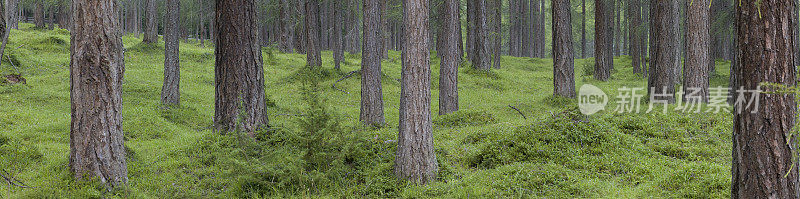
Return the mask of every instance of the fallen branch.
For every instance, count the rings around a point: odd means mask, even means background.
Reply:
[[[333,88],[340,91],[345,93],[350,94],[349,92],[342,90],[336,87],[336,83],[340,83],[339,82],[351,77],[354,74],[360,71],[361,70],[356,70],[348,73],[344,76],[335,82],[333,83],[332,88]]]
[[[523,118],[527,120],[527,118],[519,109],[514,106],[510,105],[507,106],[519,113]]]
[[[1,177],[9,184],[17,187],[24,188],[37,188],[35,187],[29,186],[17,179],[10,175],[7,171],[3,170],[0,170],[0,177]]]

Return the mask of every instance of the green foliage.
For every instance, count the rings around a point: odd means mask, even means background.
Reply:
[[[581,76],[593,76],[596,64],[595,60],[593,59],[589,59],[581,63],[580,67],[582,74],[581,72]]]
[[[492,114],[485,111],[479,111],[462,110],[446,115],[440,116],[433,120],[433,122],[436,126],[449,127],[461,127],[470,125],[477,126],[495,123],[496,119],[492,115]]]

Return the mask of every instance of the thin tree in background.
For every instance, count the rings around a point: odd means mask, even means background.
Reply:
[[[257,17],[255,0],[216,0],[216,25],[217,39],[216,46],[215,79],[216,86],[215,99],[215,114],[214,121],[215,129],[222,134],[234,131],[242,131],[253,137],[256,130],[268,125],[266,110],[263,66],[261,49],[259,44]]]
[[[383,105],[383,99],[381,79],[381,58],[383,53],[381,47],[381,17],[379,0],[364,0],[364,13],[363,28],[364,39],[361,66],[361,74],[362,78],[361,85],[361,101],[360,120],[363,124],[373,126],[381,126],[385,124]]]
[[[338,1],[331,2],[335,6],[332,10],[333,14],[333,31],[332,46],[333,56],[335,64],[335,69],[340,70],[340,64],[344,61],[343,42],[343,36],[342,34],[343,30],[342,9],[342,2]],[[380,43],[381,41],[380,39],[378,45],[382,46]]]
[[[798,188],[798,164],[796,160],[796,138],[792,128],[795,124],[797,103],[794,92],[781,92],[782,88],[771,86],[761,86],[762,82],[778,84],[791,88],[796,85],[796,70],[793,64],[794,49],[793,42],[794,35],[793,24],[795,13],[795,0],[763,0],[761,1],[740,1],[736,7],[738,47],[738,68],[734,72],[739,79],[737,86],[744,90],[762,90],[758,94],[743,92],[741,98],[737,100],[734,110],[731,198],[796,198],[800,192]],[[755,96],[760,104],[748,107],[747,102],[738,102],[740,100],[747,101]]]
[[[615,0],[595,0],[595,58],[596,64],[594,70],[594,79],[602,81],[608,81],[611,75],[611,71],[613,67],[613,38],[614,38],[612,29],[614,25],[612,10],[613,2]]]
[[[689,5],[687,16],[687,36],[686,40],[687,44],[687,53],[684,69],[684,84],[685,100],[700,98],[701,102],[708,102],[709,94],[709,71],[707,65],[709,62],[710,40],[710,20],[709,16],[710,8],[710,0],[693,0]]]
[[[651,62],[648,83],[648,93],[654,94],[651,99],[660,101],[675,102],[675,68],[680,63],[680,59],[678,47],[679,43],[675,41],[678,36],[679,28],[676,24],[678,23],[678,13],[679,5],[677,1],[655,1],[650,8],[653,16],[652,22],[654,39],[653,44]]]
[[[553,25],[552,29],[553,35],[554,78],[554,95],[563,97],[572,98],[576,97],[574,74],[574,56],[571,21],[571,6],[569,0],[553,0],[552,9],[552,16]]]
[[[540,21],[540,16],[543,14],[544,10],[539,8],[541,7],[539,2],[544,0],[530,0],[530,6],[531,10],[529,14],[530,14],[531,21],[529,25],[531,28],[531,43],[527,43],[524,45],[529,45],[531,46],[528,57],[534,57],[541,58],[539,50],[542,48],[539,46],[544,44],[538,41],[543,33],[543,31],[540,31],[540,26],[543,26],[543,21]]]
[[[535,57],[542,58],[546,57],[545,51],[546,39],[546,24],[545,20],[546,16],[546,11],[545,0],[538,0],[539,4],[539,11],[537,27],[536,34],[534,42],[539,42],[534,46],[537,46],[537,49],[535,49]]]
[[[587,49],[586,38],[586,17],[587,19],[586,10],[586,0],[582,0],[582,4],[581,9],[582,9],[581,14],[582,12],[581,18],[582,22],[581,33],[581,58],[585,58],[587,57],[586,52],[587,52],[586,47]]]
[[[35,6],[33,15],[34,19],[34,24],[36,28],[45,28],[45,13],[44,0],[34,0],[35,2]]]
[[[143,41],[141,42],[150,44],[158,42],[158,37],[157,12],[157,4],[156,0],[146,0],[147,11],[146,14],[146,23]]]
[[[509,55],[517,57],[520,57],[521,45],[522,45],[521,40],[521,24],[522,26],[520,14],[521,9],[520,0],[509,0],[509,21],[510,25],[509,30],[509,39],[508,43],[509,49]]]
[[[5,5],[6,10],[5,10],[7,21],[7,23],[8,27],[14,29],[18,29],[18,22],[20,17],[19,16],[18,11],[19,1],[21,0],[5,0],[6,6]]]
[[[292,14],[293,8],[290,4],[290,0],[281,0],[280,18],[281,34],[279,38],[279,48],[282,52],[287,53],[292,53],[293,51],[294,24],[294,19],[293,21]]]
[[[471,0],[474,7],[475,8],[471,10],[474,12],[474,27],[472,30],[474,31],[472,41],[467,41],[473,43],[473,47],[472,60],[473,68],[481,70],[491,70],[491,64],[489,34],[489,26],[487,22],[487,5],[486,0]]]
[[[318,0],[305,0],[305,29],[306,45],[307,65],[313,67],[322,66],[321,54],[321,50],[319,28],[319,4]]]
[[[122,186],[128,181],[122,125],[122,88],[124,69],[123,46],[119,29],[118,11],[119,7],[117,0],[73,0],[74,25],[71,34],[71,57],[70,68],[71,90],[71,125],[69,162],[70,170],[74,178],[78,180],[96,180],[108,187]]]
[[[522,35],[521,53],[521,57],[534,57],[534,30],[533,26],[535,17],[534,19],[532,12],[532,8],[535,0],[521,0],[521,10],[520,14],[522,19],[521,20],[522,27],[520,31],[522,31],[521,37]]]
[[[413,27],[424,27],[428,24],[429,10],[428,0],[403,0],[403,23],[406,28],[403,29],[404,36],[403,45],[400,103],[398,144],[395,162],[395,175],[401,179],[405,179],[417,184],[424,184],[435,180],[438,169],[438,165],[433,145],[433,135],[430,102],[431,97],[430,86],[430,62],[428,46],[428,36],[429,32],[427,28],[409,28]]]
[[[628,0],[628,10],[630,18],[629,21],[629,33],[631,38],[630,49],[630,53],[632,61],[633,73],[636,74],[642,74],[642,66],[644,53],[642,49],[644,43],[642,33],[643,35],[643,28],[641,24],[641,11],[640,0]]]
[[[491,40],[491,57],[492,55],[491,63],[492,67],[496,69],[500,69],[502,41],[502,0],[490,0],[489,6],[491,6],[490,12],[492,16],[491,25],[491,37],[489,37]]]
[[[162,86],[161,99],[162,104],[169,106],[180,105],[180,76],[179,53],[179,32],[180,27],[179,23],[180,19],[180,0],[166,0],[165,35],[164,34],[165,47],[164,81]]]
[[[441,33],[440,37],[444,38],[442,41],[442,54],[440,68],[439,91],[439,115],[445,115],[459,110],[458,97],[458,68],[460,60],[458,45],[461,41],[459,39],[461,34],[460,13],[460,0],[444,0],[443,7],[440,19]]]

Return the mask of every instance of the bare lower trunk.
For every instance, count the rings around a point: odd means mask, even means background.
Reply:
[[[489,35],[489,30],[487,22],[487,14],[486,10],[487,6],[486,0],[472,0],[475,7],[473,10],[474,12],[474,22],[473,47],[472,60],[473,68],[481,70],[491,70],[490,48]]]
[[[684,67],[684,83],[685,101],[700,98],[700,102],[708,102],[709,92],[709,73],[707,65],[709,61],[710,39],[710,31],[709,8],[710,0],[694,0],[690,5],[687,14],[688,21],[687,22],[687,55]]]
[[[760,104],[755,106],[737,105],[734,109],[731,198],[798,198],[800,193],[798,189],[798,165],[795,158],[797,142],[792,129],[796,124],[796,100],[794,92],[780,92],[781,88],[775,88],[771,86],[761,86],[762,93],[755,96]],[[766,82],[783,85],[791,88],[796,85],[796,72],[793,64],[794,48],[793,40],[794,34],[793,28],[795,0],[763,0],[758,2],[752,1],[741,1],[736,14],[738,19],[736,33],[738,37],[739,65],[735,72],[740,81],[736,84],[745,90],[757,90],[761,84]],[[747,101],[753,94],[748,92],[743,95]]]
[[[459,110],[458,97],[458,68],[460,60],[458,45],[461,33],[460,28],[460,15],[459,17],[460,4],[459,0],[445,0],[442,6],[443,7],[440,19],[442,43],[442,54],[440,68],[439,91],[439,115],[445,115]]]
[[[662,100],[671,103],[675,102],[675,68],[680,62],[679,52],[677,49],[679,44],[675,40],[678,36],[677,16],[679,7],[677,1],[660,1],[651,3],[655,4],[651,8],[654,19],[650,19],[653,21],[654,40],[653,55],[651,58],[651,68],[648,86],[650,93],[655,94],[651,99],[662,101]]]
[[[552,29],[553,33],[554,81],[554,95],[563,97],[572,98],[576,97],[574,77],[574,56],[571,21],[571,10],[569,0],[554,0],[552,6],[553,25]]]
[[[433,146],[432,123],[430,109],[430,101],[431,97],[430,88],[430,69],[428,43],[428,28],[410,28],[414,27],[427,27],[429,8],[427,0],[403,0],[403,20],[405,28],[403,30],[405,38],[403,40],[402,71],[398,144],[395,162],[395,175],[402,179],[405,179],[418,184],[424,184],[435,180],[438,168]]]
[[[279,44],[280,50],[285,53],[292,53],[293,51],[294,24],[294,21],[292,17],[292,13],[293,8],[290,4],[290,0],[281,0],[281,31],[280,39]]]
[[[614,0],[596,0],[595,3],[595,36],[596,40],[595,45],[595,59],[596,63],[594,73],[594,78],[601,81],[608,81],[611,75],[611,70],[613,67],[613,53],[614,49],[613,42],[614,38],[613,27],[614,25],[612,9]]]
[[[45,28],[45,16],[44,4],[43,0],[35,0],[34,19],[34,24],[36,28]]]
[[[363,23],[364,33],[364,37],[361,74],[362,79],[361,86],[361,100],[360,121],[366,125],[375,126],[380,126],[385,124],[383,105],[383,98],[381,80],[381,59],[383,52],[381,52],[380,24],[381,18],[379,0],[364,0],[364,19]]]
[[[319,4],[318,0],[306,0],[305,5],[305,31],[306,43],[307,65],[312,66],[321,66],[322,64],[320,51],[319,24]]]
[[[180,4],[180,0],[167,0],[166,8],[165,33],[164,37],[165,45],[165,59],[164,80],[162,88],[161,97],[162,104],[170,106],[179,105],[180,99],[180,77],[179,54],[179,36]]]
[[[147,20],[145,32],[144,37],[142,42],[145,43],[154,43],[158,42],[157,20],[156,15],[157,17],[157,11],[156,7],[157,4],[156,0],[147,0],[147,10],[146,14],[147,16],[146,20]]]
[[[264,75],[263,71],[261,50],[258,44],[258,32],[256,20],[257,16],[255,0],[216,0],[216,25],[218,35],[216,44],[215,80],[216,84],[215,113],[214,123],[217,131],[223,133],[234,131],[243,131],[252,137],[259,128],[267,127],[268,123],[265,106]]]
[[[341,7],[342,3],[337,1],[333,2],[334,6],[332,10],[333,14],[333,22],[334,20],[332,38],[333,42],[332,43],[332,48],[335,65],[335,69],[340,69],[340,63],[344,61],[343,48],[343,44],[342,46],[343,40],[342,32],[343,30],[342,11]],[[380,47],[380,42],[380,38],[378,41]]]
[[[96,180],[108,186],[120,186],[128,182],[122,126],[122,87],[124,70],[123,47],[117,17],[118,1],[112,0],[73,0],[74,26],[71,35],[71,62],[70,66],[71,86],[71,124],[69,166],[74,178],[78,180]]]

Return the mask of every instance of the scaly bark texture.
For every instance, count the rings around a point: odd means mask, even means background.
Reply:
[[[395,175],[401,179],[405,179],[418,184],[424,184],[435,180],[438,169],[433,143],[433,134],[430,107],[430,77],[431,73],[429,60],[428,39],[429,29],[425,28],[428,23],[429,9],[428,0],[403,0],[403,12],[404,34],[402,63],[400,109],[398,144],[395,162]]]
[[[678,18],[677,18],[679,6],[677,1],[657,1],[651,3],[653,34],[653,46],[650,59],[651,63],[651,68],[648,83],[648,93],[653,93],[657,95],[650,98],[661,101],[664,100],[673,103],[675,100],[675,68],[680,63],[680,59],[678,47],[679,43],[675,41],[678,37]]]
[[[595,0],[595,58],[596,64],[594,70],[594,79],[602,81],[608,81],[610,77],[613,66],[613,30],[614,23],[613,19],[612,6],[614,6],[613,0]]]
[[[18,27],[19,16],[18,9],[19,0],[5,0],[6,4],[6,10],[7,23],[9,28],[17,29]]]
[[[305,5],[305,23],[306,43],[307,65],[316,67],[322,65],[321,55],[321,51],[319,27],[319,4],[318,0],[306,0]]]
[[[439,91],[439,115],[445,115],[459,110],[458,97],[458,68],[460,60],[458,45],[461,33],[460,26],[460,0],[444,0],[443,7],[440,19],[442,43],[442,54],[440,68]]]
[[[471,57],[473,68],[481,70],[491,70],[491,60],[489,36],[489,26],[487,22],[487,5],[486,0],[472,0],[474,8],[472,9],[474,17],[473,40],[467,42],[473,42],[473,52]]]
[[[71,93],[71,124],[69,166],[74,178],[78,180],[97,180],[108,187],[121,186],[128,181],[122,126],[122,88],[124,69],[123,47],[117,11],[119,7],[117,0],[73,0],[74,26],[71,35],[71,61],[70,65]]]
[[[709,92],[709,70],[708,65],[709,61],[710,41],[710,21],[709,17],[710,7],[710,0],[693,0],[689,6],[687,14],[687,36],[686,41],[687,53],[684,69],[684,85],[685,99],[695,99],[700,97],[701,102],[708,102]]]
[[[264,79],[261,50],[258,44],[258,30],[255,0],[216,0],[216,32],[218,33],[216,45],[215,80],[216,84],[214,125],[217,132],[224,133],[235,131],[241,131],[253,136],[256,130],[269,125],[265,107]]]
[[[162,104],[170,106],[179,105],[180,99],[180,77],[179,54],[179,34],[180,28],[179,24],[180,16],[180,0],[167,0],[166,4],[165,37],[164,35],[165,45],[165,59],[164,80],[162,88],[161,97]]]
[[[34,24],[36,28],[45,28],[45,16],[44,0],[35,0],[34,19]]]
[[[344,61],[343,42],[343,34],[342,36],[343,28],[342,13],[343,11],[341,6],[343,3],[339,1],[335,1],[331,3],[335,6],[332,10],[333,14],[333,23],[332,43],[331,47],[333,52],[333,56],[335,64],[335,69],[340,69],[340,63]],[[383,46],[379,44],[381,40],[379,39],[378,45]]]
[[[501,56],[502,40],[502,4],[502,0],[490,0],[489,4],[491,7],[490,12],[492,16],[491,25],[491,36],[489,37],[491,41],[491,55],[492,57],[491,62],[492,68],[499,69],[501,68],[500,62],[502,58]]]
[[[156,0],[146,0],[147,11],[146,14],[146,25],[143,39],[142,43],[154,43],[158,42],[158,37],[157,12],[157,4]]]
[[[629,28],[630,42],[630,55],[632,60],[633,74],[642,74],[642,57],[644,54],[642,50],[642,45],[644,45],[643,37],[642,36],[643,28],[641,24],[641,11],[640,0],[629,0],[628,3]]]
[[[364,35],[361,74],[362,78],[361,87],[361,101],[360,120],[364,125],[381,126],[385,124],[381,78],[381,58],[383,53],[380,42],[382,42],[380,33],[381,19],[380,9],[379,0],[364,0],[364,18],[363,25]]]
[[[545,22],[546,12],[545,0],[538,0],[539,4],[538,18],[538,22],[536,26],[537,29],[535,30],[536,34],[534,41],[538,43],[534,46],[538,47],[534,50],[534,56],[540,58],[546,58],[545,46],[546,34],[545,30],[546,24]]]
[[[553,35],[554,77],[554,95],[563,97],[572,98],[576,97],[574,74],[574,56],[571,21],[571,7],[569,0],[554,0],[552,6],[553,25],[552,29]]]
[[[534,21],[532,8],[535,1],[529,0],[521,0],[520,11],[522,27],[520,31],[522,31],[521,38],[522,43],[521,46],[521,57],[534,57],[534,29],[533,27]]]
[[[510,25],[509,30],[509,39],[508,43],[509,49],[509,55],[517,57],[520,57],[521,47],[522,43],[521,42],[521,26],[522,24],[520,10],[521,12],[521,4],[520,0],[509,0],[509,21]]]
[[[734,113],[731,198],[798,198],[798,165],[793,157],[796,153],[796,139],[791,129],[796,123],[795,119],[797,105],[794,93],[776,93],[776,88],[762,87],[763,92],[758,96],[760,105],[756,107],[736,106]],[[737,84],[747,90],[754,90],[762,83],[773,83],[791,87],[796,85],[796,72],[793,62],[794,51],[793,34],[794,8],[796,2],[792,0],[762,0],[759,4],[754,1],[740,1],[741,5],[736,7],[738,20],[736,32],[738,37],[739,65],[735,72],[739,79]],[[748,93],[744,95],[749,100],[752,94]]]
[[[290,0],[281,0],[281,6],[280,13],[281,17],[280,20],[281,30],[281,34],[279,38],[279,48],[282,52],[287,53],[293,53],[294,21],[291,14],[293,9],[290,4]]]

